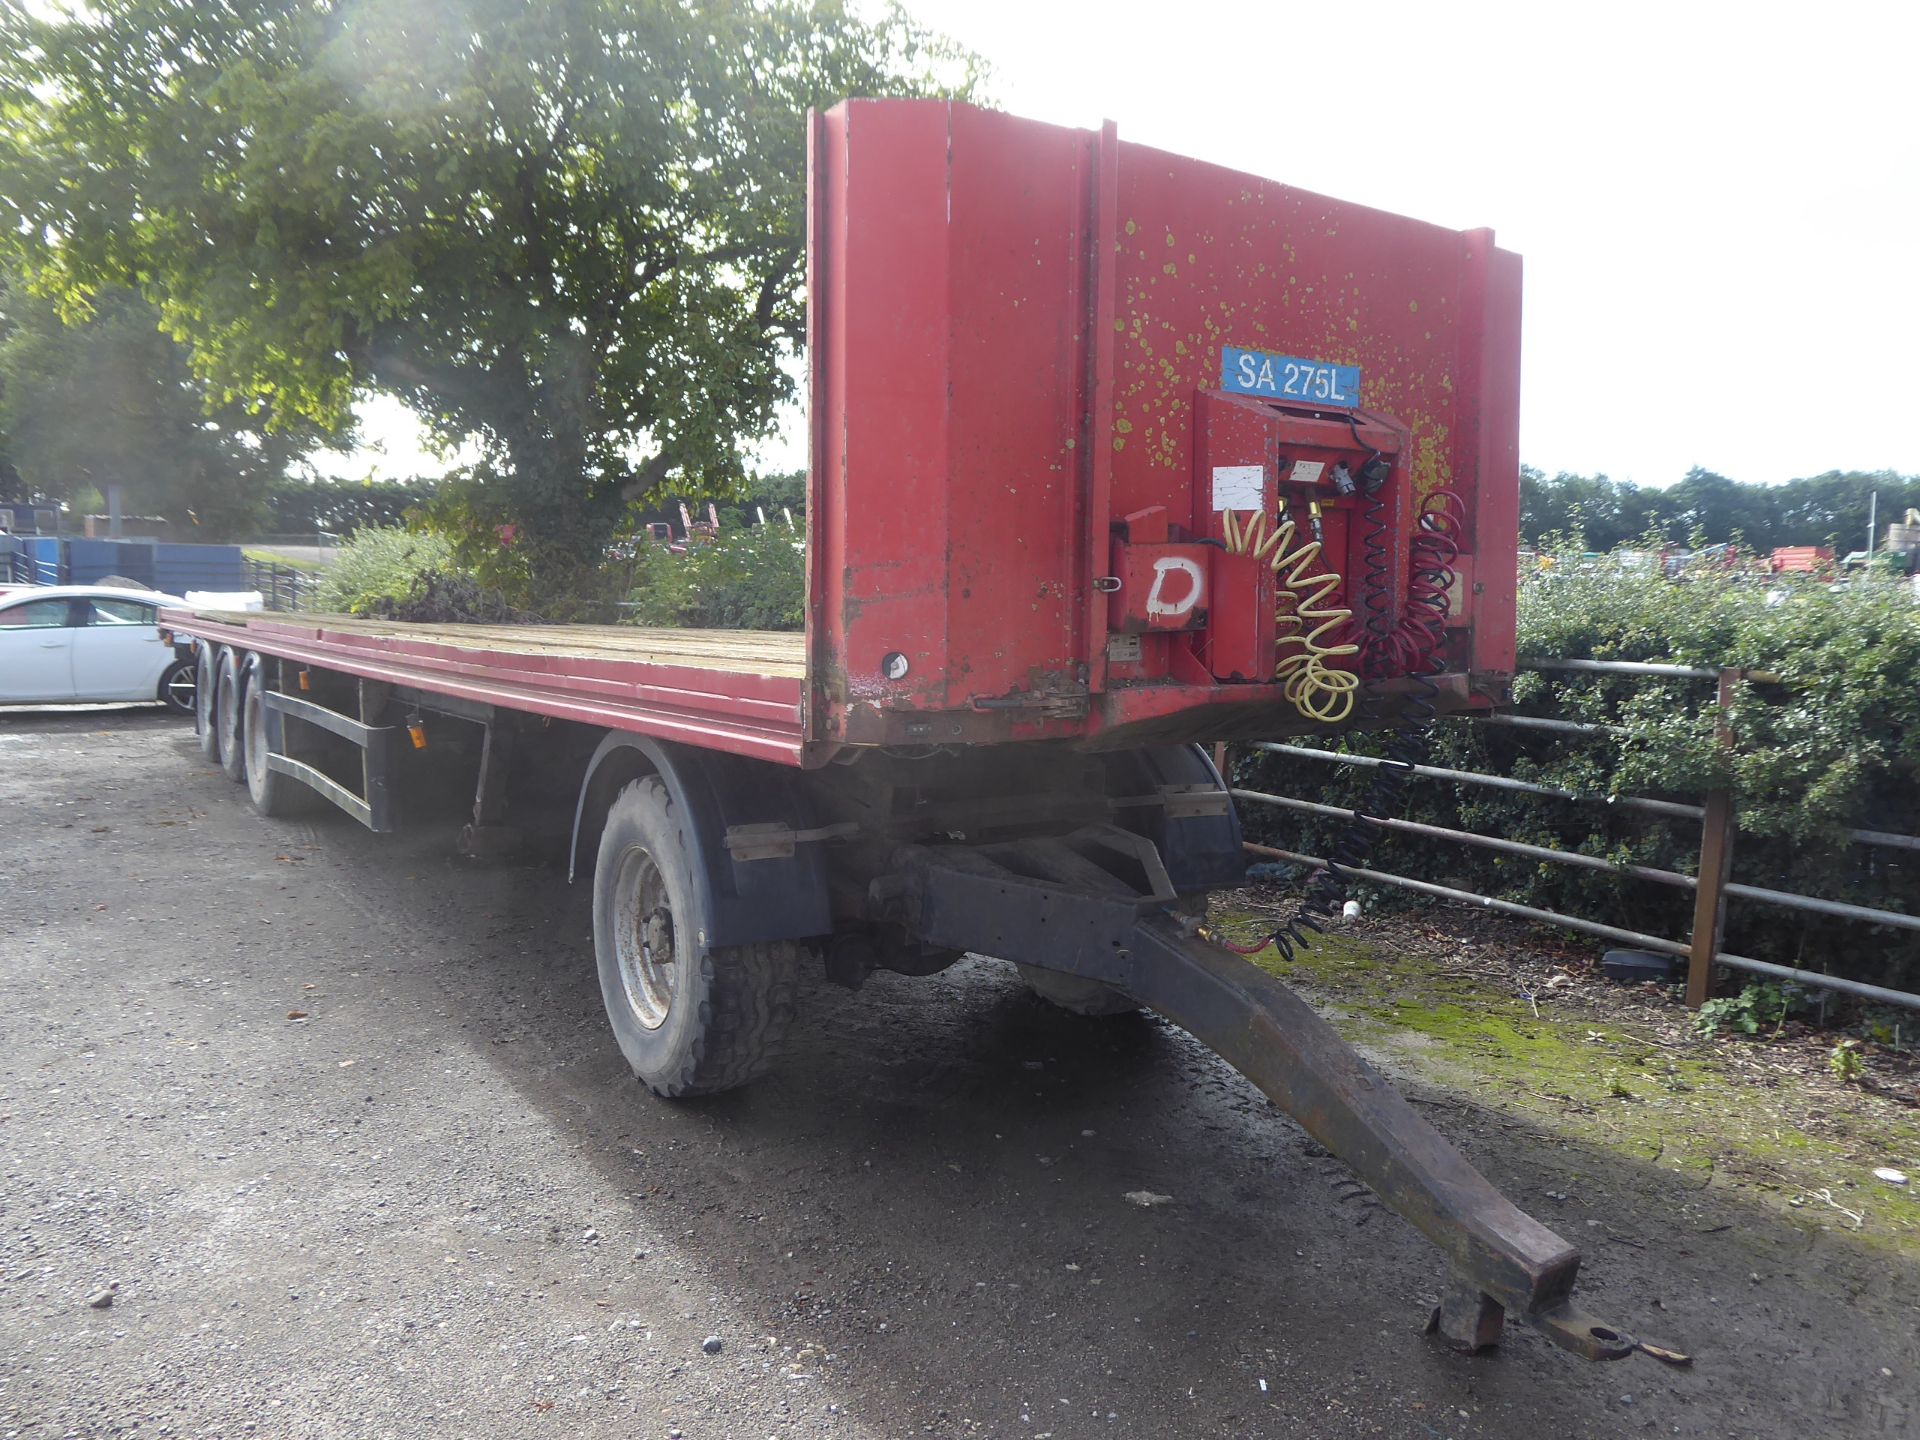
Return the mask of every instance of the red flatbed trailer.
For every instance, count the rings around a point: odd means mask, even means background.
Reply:
[[[851,101],[813,119],[809,192],[810,396],[807,626],[804,635],[598,627],[414,625],[337,616],[174,612],[165,621],[198,645],[202,745],[273,816],[323,796],[374,829],[393,829],[447,781],[439,756],[465,757],[475,798],[461,848],[483,854],[550,828],[593,879],[596,959],[614,1036],[639,1078],[666,1097],[725,1089],[764,1073],[809,965],[852,986],[876,968],[929,975],[970,952],[1004,957],[1044,999],[1090,1015],[1148,1006],[1183,1025],[1250,1077],[1447,1252],[1456,1279],[1433,1324],[1460,1348],[1492,1344],[1509,1310],[1589,1358],[1623,1357],[1636,1342],[1583,1316],[1570,1299],[1579,1253],[1507,1202],[1284,985],[1205,936],[1205,896],[1245,876],[1239,825],[1227,786],[1199,742],[1399,726],[1411,738],[1435,712],[1497,703],[1513,670],[1520,268],[1486,231],[1453,232],[1144,148],[945,102]]]

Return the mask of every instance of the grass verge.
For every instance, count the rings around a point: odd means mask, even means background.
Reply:
[[[1257,961],[1315,1002],[1344,1035],[1389,1070],[1667,1172],[1698,1189],[1734,1189],[1799,1226],[1848,1234],[1865,1245],[1920,1260],[1920,1112],[1896,1098],[1843,1084],[1765,1041],[1700,1038],[1687,1029],[1688,1012],[1660,996],[1622,989],[1554,965],[1476,953],[1472,943],[1417,947],[1338,932],[1318,938],[1289,964],[1269,949]],[[1271,927],[1272,918],[1244,909],[1217,909],[1212,922],[1221,933],[1245,943]],[[1893,1186],[1872,1175],[1882,1165],[1908,1172],[1909,1184]]]

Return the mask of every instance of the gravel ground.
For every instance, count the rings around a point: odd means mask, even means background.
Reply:
[[[0,714],[6,824],[0,832],[0,1436],[877,1437],[1696,1436],[1913,1435],[1917,1429],[1913,1269],[1713,1197],[1681,1196],[1674,1177],[1430,1090],[1415,1096],[1499,1185],[1591,1251],[1582,1292],[1591,1311],[1696,1352],[1696,1368],[1584,1364],[1521,1332],[1492,1358],[1451,1356],[1419,1333],[1442,1272],[1435,1254],[1237,1077],[1179,1033],[1153,1020],[1077,1021],[1028,998],[1004,966],[971,961],[929,981],[880,976],[855,995],[814,986],[780,1072],[741,1094],[685,1105],[653,1101],[627,1077],[599,1013],[586,895],[547,865],[479,869],[453,859],[448,828],[374,837],[340,817],[269,823],[199,757],[188,727],[148,711]],[[1141,1189],[1173,1197],[1149,1210],[1122,1198]]]

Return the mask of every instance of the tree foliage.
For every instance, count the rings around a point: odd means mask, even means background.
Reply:
[[[972,62],[891,9],[871,24],[833,0],[98,0],[78,14],[48,17],[7,9],[0,34],[0,229],[39,289],[74,315],[109,288],[138,283],[217,398],[261,405],[277,425],[339,425],[359,387],[400,394],[445,439],[477,438],[484,453],[461,502],[442,511],[480,546],[512,523],[528,583],[560,585],[595,558],[629,503],[664,486],[720,492],[742,479],[741,441],[764,433],[793,383],[782,363],[803,338],[805,110],[850,95],[966,91]]]
[[[185,349],[160,331],[155,309],[127,289],[99,292],[76,324],[64,324],[51,302],[14,287],[0,287],[0,434],[23,491],[46,498],[76,500],[122,485],[128,513],[164,516],[196,540],[223,541],[246,533],[261,516],[267,496],[294,454],[311,442],[305,424],[269,434],[249,408],[234,402],[213,405],[190,370]]]
[[[409,513],[423,507],[436,492],[436,483],[426,480],[366,482],[321,479],[317,480],[290,480],[277,487],[267,498],[265,529],[283,535],[322,532],[345,535],[366,527],[388,527],[402,524]]]
[[[1891,472],[1829,472],[1776,485],[1745,484],[1697,467],[1672,487],[1657,489],[1609,479],[1562,472],[1551,476],[1531,467],[1522,467],[1522,538],[1534,545],[1551,543],[1555,537],[1577,537],[1587,550],[1606,551],[1654,536],[1674,544],[1687,545],[1697,536],[1709,544],[1740,542],[1764,552],[1778,546],[1831,545],[1841,554],[1864,547],[1872,495],[1877,493],[1880,524],[1897,518],[1909,507],[1920,508],[1920,476],[1904,476]]]

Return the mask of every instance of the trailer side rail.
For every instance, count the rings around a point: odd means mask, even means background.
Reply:
[[[647,735],[788,765],[800,765],[805,744],[800,637],[792,636],[792,664],[776,653],[748,652],[736,669],[691,654],[677,662],[653,657],[646,649],[651,632],[634,630],[628,654],[607,631],[550,649],[509,648],[478,627],[472,643],[458,643],[451,626],[423,627],[419,637],[335,624],[335,617],[166,611],[161,623],[197,639],[470,702]]]

